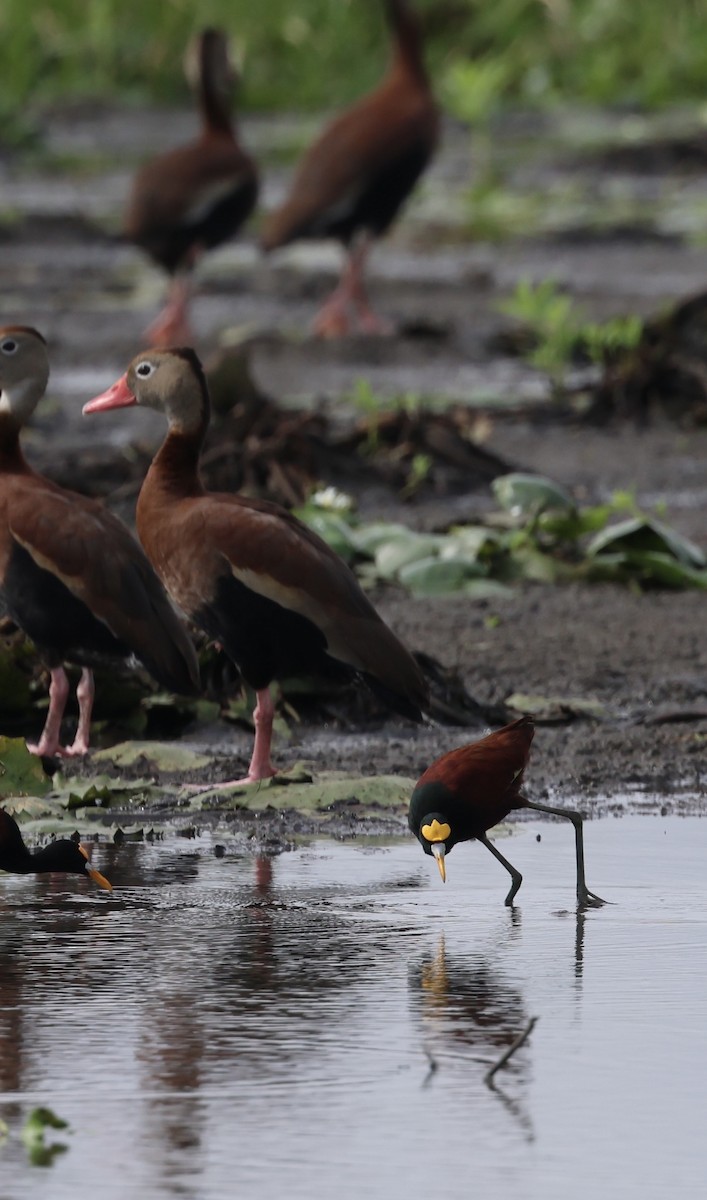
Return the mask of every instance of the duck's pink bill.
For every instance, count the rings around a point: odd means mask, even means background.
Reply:
[[[84,415],[115,408],[124,407],[136,404],[136,398],[127,382],[127,374],[125,374],[103,393],[92,399],[84,405],[82,411]]]

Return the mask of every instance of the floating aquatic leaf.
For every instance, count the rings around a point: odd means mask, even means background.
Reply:
[[[512,473],[495,478],[492,484],[494,495],[503,508],[518,516],[536,515],[549,510],[572,511],[575,507],[573,499],[565,489],[548,478],[538,475],[519,473]]]
[[[598,701],[592,699],[560,696],[546,696],[535,694],[514,693],[506,698],[505,703],[508,708],[514,711],[531,717],[538,722],[550,723],[563,722],[576,717],[589,718],[602,721],[606,714],[604,706]]]
[[[311,782],[302,783],[290,782],[283,786],[278,777],[232,789],[201,793],[192,798],[192,807],[200,810],[237,808],[258,811],[268,808],[283,809],[305,813],[326,813],[345,802],[362,818],[382,810],[399,813],[405,812],[415,780],[391,776],[351,777],[339,772],[324,772],[315,776]]]
[[[568,512],[542,512],[538,518],[537,527],[543,533],[558,540],[575,541],[587,534],[596,533],[604,529],[608,521],[615,512],[615,508],[610,505],[601,505]]]
[[[504,538],[502,534],[485,526],[471,525],[452,527],[446,539],[441,552],[441,557],[454,557],[461,556],[473,559],[479,558],[487,551],[495,551],[504,544]]]
[[[380,545],[400,539],[413,534],[409,527],[399,523],[377,522],[366,526],[358,527],[355,531],[355,544],[361,553],[373,556]]]
[[[93,761],[97,763],[107,763],[119,767],[131,767],[142,761],[159,771],[172,772],[181,772],[198,770],[210,765],[213,761],[211,757],[193,750],[186,746],[176,744],[145,741],[128,741],[93,754]]]
[[[696,569],[677,560],[670,555],[653,551],[630,551],[623,556],[625,567],[632,576],[640,581],[654,582],[663,586],[679,588],[691,587],[703,589],[707,588],[707,571]]]
[[[422,596],[442,595],[460,591],[468,581],[484,576],[486,572],[484,566],[476,561],[463,558],[451,558],[445,559],[428,557],[411,563],[401,569],[398,576],[401,583],[416,595]]]
[[[648,517],[633,517],[607,528],[598,534],[587,546],[587,555],[591,557],[623,550],[655,552],[671,556],[685,566],[699,568],[705,567],[707,560],[699,547],[657,519]]]
[[[428,558],[439,550],[441,540],[431,535],[417,535],[409,531],[394,541],[389,541],[379,545],[375,553],[375,563],[378,574],[385,579],[393,579],[399,576],[403,568],[410,564]]]
[[[19,820],[34,819],[46,816],[58,817],[62,814],[57,812],[56,806],[45,799],[41,799],[34,796],[13,797],[3,799],[2,806],[12,816]]]
[[[44,1107],[37,1107],[31,1111],[21,1131],[21,1137],[27,1152],[30,1163],[35,1166],[49,1167],[57,1155],[66,1152],[68,1146],[64,1143],[53,1143],[49,1145],[45,1142],[45,1134],[47,1129],[60,1130],[68,1130],[68,1123],[56,1115],[51,1109]]]
[[[51,784],[44,771],[39,757],[30,753],[23,738],[0,737],[0,796],[43,796],[50,790]]]
[[[358,549],[353,530],[339,515],[315,507],[305,510],[299,510],[298,514],[336,553],[346,561],[350,561],[356,556]]]
[[[511,557],[516,571],[521,577],[531,581],[542,583],[556,583],[571,576],[573,570],[558,558],[545,553],[530,544],[528,543],[513,549]]]

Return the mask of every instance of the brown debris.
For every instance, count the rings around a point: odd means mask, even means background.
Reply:
[[[707,293],[700,293],[675,306],[670,312],[646,323],[642,339],[636,349],[618,354],[607,360],[604,374],[594,393],[586,419],[599,422],[610,420],[614,416],[627,417],[644,421],[656,410],[673,419],[690,424],[707,424]]]

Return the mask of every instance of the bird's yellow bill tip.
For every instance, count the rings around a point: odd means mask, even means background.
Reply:
[[[91,880],[104,890],[111,891],[113,890],[111,883],[97,870],[89,866],[87,866],[86,870]]]
[[[436,860],[439,871],[443,882],[446,882],[445,846],[441,843],[436,843],[432,845],[432,852]]]
[[[78,848],[80,852],[86,860],[87,864],[85,870],[89,877],[101,888],[108,891],[112,891],[112,885],[100,872],[91,866],[88,852],[86,848],[79,842]]]
[[[446,841],[451,834],[451,826],[445,822],[439,822],[435,817],[432,822],[421,827],[421,833],[426,840],[431,843],[438,843]]]

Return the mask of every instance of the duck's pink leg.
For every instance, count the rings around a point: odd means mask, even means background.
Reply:
[[[274,704],[270,690],[267,686],[257,692],[257,702],[253,714],[255,725],[255,741],[247,778],[251,780],[259,780],[272,777],[277,773],[271,761],[271,744],[274,714]]]
[[[382,336],[388,336],[394,333],[395,328],[392,322],[376,314],[371,308],[364,280],[365,265],[372,242],[371,236],[366,234],[360,238],[351,251],[347,270],[350,298],[356,310],[360,332]]]
[[[93,673],[89,668],[83,668],[76,692],[79,708],[79,719],[76,735],[73,743],[59,752],[67,756],[83,756],[89,752],[90,726],[95,693],[95,687]]]
[[[50,670],[49,703],[49,709],[43,730],[37,744],[27,743],[28,750],[32,753],[45,756],[53,756],[58,752],[61,724],[69,691],[69,683],[63,667],[55,667]]]
[[[188,319],[188,310],[192,292],[191,272],[176,275],[171,282],[167,304],[156,319],[144,333],[151,346],[166,348],[193,344],[194,337]]]
[[[348,263],[342,271],[342,275],[338,284],[314,318],[312,325],[312,331],[316,336],[324,338],[335,338],[344,336],[350,332],[351,324],[349,309],[352,299],[351,293],[348,281]]]
[[[247,776],[240,779],[212,784],[189,785],[188,790],[197,792],[202,791],[217,791],[270,778],[278,772],[271,762],[271,744],[274,714],[274,704],[269,687],[267,687],[256,691],[257,701],[253,714],[255,725],[255,737],[252,755]]]

